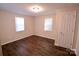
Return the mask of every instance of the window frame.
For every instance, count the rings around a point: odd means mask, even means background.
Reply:
[[[44,31],[49,32],[53,31],[53,18],[49,16],[47,17],[45,17],[44,22]],[[50,19],[49,23],[51,20],[51,24],[48,25],[50,25],[50,29],[47,28],[46,30],[46,19],[48,22],[48,19]]]
[[[24,23],[24,17],[16,16],[15,17],[15,25],[16,32],[20,32],[24,31],[25,27]],[[17,18],[23,18],[23,26],[21,26],[17,25],[17,20],[19,19],[16,19]],[[23,29],[19,29],[17,28],[19,27],[23,27]],[[21,21],[22,21],[22,20],[21,19]],[[21,25],[22,25],[22,24],[21,23]],[[17,26],[18,26],[18,27],[17,27]]]

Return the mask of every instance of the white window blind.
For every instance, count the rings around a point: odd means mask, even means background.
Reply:
[[[19,31],[24,31],[24,18],[22,17],[15,17],[16,29],[17,33]]]
[[[46,31],[52,31],[52,27],[53,23],[52,25],[53,22],[51,17],[47,17],[49,18],[45,18],[44,29]]]

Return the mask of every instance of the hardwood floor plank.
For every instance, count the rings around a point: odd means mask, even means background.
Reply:
[[[34,36],[32,36],[25,38],[22,39],[14,42],[12,42],[2,46],[3,54],[5,56],[70,56],[69,52],[67,52],[65,48],[55,46],[54,43],[55,41],[54,40],[42,37],[33,35]],[[75,52],[73,55],[75,56]]]

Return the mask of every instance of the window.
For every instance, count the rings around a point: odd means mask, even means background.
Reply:
[[[24,18],[20,17],[15,17],[16,29],[17,33],[19,31],[23,31],[24,29]]]
[[[46,19],[45,17],[44,29],[46,31],[52,31],[52,18],[51,17],[47,17]]]

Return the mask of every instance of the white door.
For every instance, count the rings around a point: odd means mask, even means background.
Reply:
[[[71,50],[73,43],[74,32],[75,24],[76,16],[76,12],[75,11],[73,12],[63,12],[61,16],[61,21],[62,19],[61,24],[61,26],[58,37],[59,45],[60,46],[67,48],[70,48]]]

